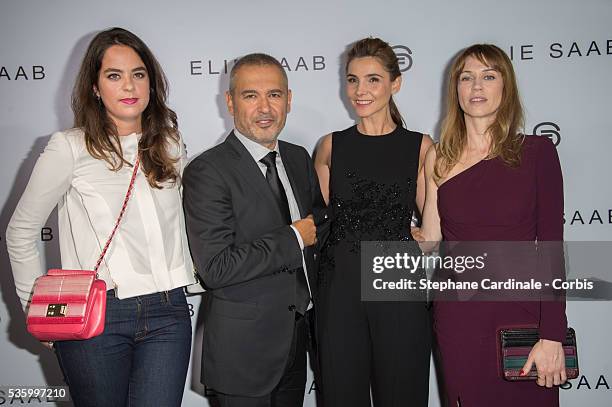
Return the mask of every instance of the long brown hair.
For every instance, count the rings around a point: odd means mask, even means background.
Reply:
[[[512,63],[504,51],[494,45],[488,44],[475,44],[463,50],[455,59],[450,69],[447,93],[447,108],[441,131],[440,141],[436,149],[437,156],[434,171],[436,179],[443,178],[459,160],[462,153],[467,143],[467,133],[464,114],[459,104],[457,89],[459,79],[467,58],[472,57],[476,58],[483,64],[496,70],[501,74],[503,81],[503,94],[495,119],[488,129],[492,139],[488,159],[499,157],[509,166],[516,167],[520,164],[520,155],[524,136],[521,132],[524,126],[523,111]]]
[[[348,68],[351,61],[357,58],[368,57],[375,57],[382,64],[384,68],[390,75],[391,82],[402,75],[399,66],[396,54],[388,43],[379,38],[368,37],[360,40],[354,43],[347,55],[345,70],[348,73]],[[405,127],[405,122],[391,96],[389,103],[390,114],[394,123],[400,127]]]
[[[142,115],[142,136],[139,142],[139,152],[142,166],[151,187],[161,188],[161,183],[168,181],[175,182],[179,176],[175,165],[180,157],[173,157],[170,152],[170,144],[175,143],[177,147],[180,139],[176,113],[166,106],[168,91],[167,80],[159,63],[144,42],[134,34],[122,28],[111,28],[97,34],[89,44],[76,80],[72,95],[72,109],[74,113],[74,126],[83,129],[87,151],[92,157],[106,161],[114,172],[129,164],[124,158],[116,125],[106,112],[104,105],[95,97],[93,89],[97,84],[103,57],[107,49],[114,45],[123,45],[132,48],[140,57],[146,68],[150,84],[150,100]]]

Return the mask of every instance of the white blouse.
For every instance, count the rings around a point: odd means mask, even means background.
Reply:
[[[79,129],[71,129],[53,134],[44,151],[37,161],[30,179],[7,228],[6,240],[17,292],[25,308],[29,300],[35,279],[45,273],[38,243],[41,230],[54,207],[58,206],[58,231],[62,268],[92,270],[115,224],[131,179],[133,167],[124,165],[120,171],[111,171],[105,161],[93,158],[86,149],[83,131]],[[108,289],[116,289],[118,298],[125,298],[173,289],[196,283],[185,231],[180,182],[164,184],[162,189],[151,188],[140,167],[132,194],[122,221],[99,269],[99,275],[106,283]],[[124,158],[131,163],[135,163],[139,134],[120,137]],[[171,145],[176,156],[180,156],[180,169],[181,175],[186,161],[184,146],[181,140],[178,146]]]

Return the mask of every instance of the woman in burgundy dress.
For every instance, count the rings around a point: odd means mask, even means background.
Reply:
[[[547,138],[521,135],[523,114],[511,61],[501,49],[492,45],[474,45],[461,52],[451,67],[447,97],[448,106],[439,144],[429,149],[425,161],[426,199],[421,237],[428,241],[563,241],[563,194],[561,169],[554,145]],[[565,303],[548,301],[481,302],[471,301],[434,301],[434,329],[446,403],[450,406],[539,406],[558,406],[558,386],[566,380],[562,343],[566,330]],[[538,326],[541,340],[532,348],[528,361],[522,369],[526,373],[534,362],[538,372],[537,386],[533,381],[508,382],[502,379],[498,365],[496,337],[500,327],[521,326]]]

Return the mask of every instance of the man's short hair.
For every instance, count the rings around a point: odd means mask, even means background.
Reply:
[[[242,67],[249,66],[276,66],[282,74],[286,86],[288,86],[288,78],[285,70],[279,61],[275,58],[267,54],[261,53],[251,53],[240,58],[233,66],[230,72],[229,89],[231,95],[234,95],[236,77],[237,73]]]

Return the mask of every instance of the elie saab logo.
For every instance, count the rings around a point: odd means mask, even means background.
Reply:
[[[550,122],[541,122],[534,127],[533,132],[534,135],[543,136],[548,138],[552,141],[555,146],[559,145],[561,141],[560,127],[556,123]]]
[[[46,78],[45,67],[41,65],[23,66],[0,66],[0,82],[8,81],[35,80],[42,80]]]
[[[612,225],[612,209],[580,209],[565,211],[564,214],[564,224],[569,226],[586,225]]]
[[[560,61],[571,59],[608,57],[612,56],[612,39],[604,39],[600,38],[583,41],[560,41],[547,44],[529,44],[511,45],[508,50],[509,57],[513,61],[528,61],[537,59],[539,57]]]
[[[412,53],[411,49],[406,46],[402,45],[397,45],[392,47],[392,48],[396,55],[401,72],[405,72],[411,69],[413,64]]]
[[[584,375],[581,375],[578,381],[568,381],[559,387],[565,390],[569,390],[574,388],[578,390],[612,390],[605,376],[603,375],[588,377]]]
[[[238,59],[227,59],[217,60],[210,59],[206,60],[191,60],[189,63],[189,71],[191,76],[210,76],[226,74],[230,72],[233,65]],[[326,58],[322,55],[312,55],[310,56],[282,57],[278,60],[287,72],[322,71],[326,69]]]

